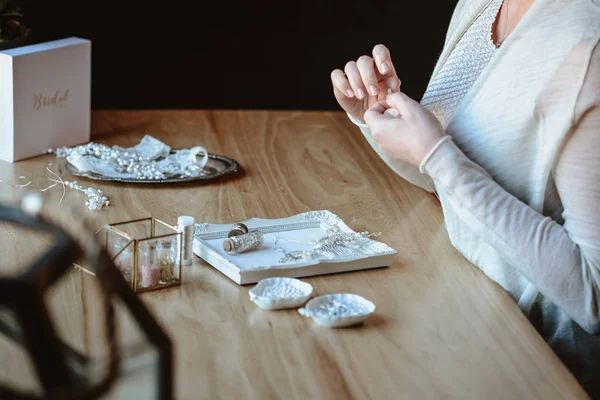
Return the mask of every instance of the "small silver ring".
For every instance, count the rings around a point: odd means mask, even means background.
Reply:
[[[229,239],[231,237],[240,235],[248,233],[249,231],[248,227],[245,224],[241,223],[235,223],[228,234]]]

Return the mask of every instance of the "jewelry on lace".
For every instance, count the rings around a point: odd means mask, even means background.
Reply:
[[[305,260],[320,256],[329,258],[342,257],[348,257],[354,255],[356,250],[360,250],[362,246],[369,242],[369,238],[379,236],[381,232],[371,233],[367,231],[359,232],[344,232],[337,226],[327,230],[325,235],[316,240],[309,242],[313,247],[308,250],[287,251],[282,246],[278,246],[274,249],[284,255],[279,261],[280,263],[293,262],[299,260]]]
[[[208,152],[204,147],[198,146],[188,149],[172,151],[170,147],[151,136],[146,135],[139,144],[131,148],[124,148],[117,146],[109,146],[92,142],[83,145],[72,147],[60,147],[55,150],[49,149],[48,152],[55,153],[58,158],[64,158],[81,172],[92,172],[111,177],[160,180],[176,175],[196,177],[206,175],[204,168],[208,160]]]
[[[380,236],[380,232],[372,233],[367,231],[361,232],[343,232],[338,226],[327,230],[325,235],[319,239],[311,242],[310,244],[315,245],[314,249],[318,250],[328,246],[358,247],[366,241],[364,240],[373,237]]]
[[[226,239],[223,243],[223,248],[227,253],[232,254],[236,254],[249,251],[258,249],[263,246],[263,236],[262,232],[258,231],[252,231],[245,234],[233,236]]]

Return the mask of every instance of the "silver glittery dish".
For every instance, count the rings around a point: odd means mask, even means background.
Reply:
[[[127,183],[156,184],[163,183],[178,183],[199,181],[212,180],[220,177],[238,172],[239,168],[239,164],[235,160],[221,155],[209,154],[207,163],[204,167],[205,174],[198,176],[194,176],[174,175],[166,179],[144,179],[126,178],[110,177],[95,173],[89,172],[82,173],[74,166],[70,163],[66,161],[65,168],[73,175],[100,181],[109,181]]]
[[[305,303],[312,295],[313,291],[313,287],[309,284],[300,280],[292,278],[274,277],[276,278],[269,278],[259,281],[257,285],[249,291],[250,300],[257,304],[262,309],[271,310],[298,307]]]
[[[314,321],[323,326],[330,327],[344,327],[356,325],[362,322],[375,312],[376,307],[372,302],[356,294],[329,294],[317,297],[308,302],[305,307],[298,310],[300,314],[306,317],[312,317]]]

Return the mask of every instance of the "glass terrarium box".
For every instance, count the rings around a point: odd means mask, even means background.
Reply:
[[[182,233],[175,227],[152,217],[104,225],[96,234],[96,235],[105,248],[117,268],[130,285],[134,292],[141,292],[164,288],[181,284],[182,264],[181,260],[182,242]]]

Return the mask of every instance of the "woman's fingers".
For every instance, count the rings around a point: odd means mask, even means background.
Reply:
[[[345,69],[345,73],[348,80],[357,98],[360,100],[364,99],[366,97],[366,93],[356,61],[351,61],[346,64]]]
[[[401,83],[400,79],[394,76],[390,76],[384,81],[387,93],[389,94],[398,92],[400,91]]]
[[[390,53],[386,46],[379,44],[373,48],[373,58],[380,74],[385,76],[389,75],[397,77],[396,71],[392,62]]]
[[[392,62],[390,53],[386,46],[379,44],[374,47],[373,52],[374,61],[378,71],[382,78],[381,80],[385,83],[387,93],[394,93],[400,91],[401,82],[397,75],[395,68]]]
[[[364,120],[367,124],[371,125],[380,121],[392,118],[385,112],[389,107],[385,101],[379,101],[370,107],[364,114]]]
[[[373,58],[367,55],[363,55],[356,61],[351,61],[346,64],[344,71],[337,69],[331,73],[331,79],[335,89],[349,98],[355,97],[359,100],[363,100],[368,96],[376,97],[379,101],[391,93],[399,92],[401,83],[397,76],[389,51],[386,46],[380,44],[374,47],[373,52]]]
[[[379,94],[378,79],[375,70],[375,65],[373,60],[370,56],[363,55],[357,60],[357,64],[361,77],[364,86],[367,90],[370,95],[375,97]]]
[[[345,95],[349,98],[354,98],[355,94],[343,71],[337,69],[331,72],[331,78],[334,88]]]
[[[413,111],[418,104],[418,103],[409,97],[405,94],[401,92],[397,92],[387,97],[386,101],[389,106],[397,110],[401,115],[406,116],[410,116]]]
[[[386,102],[384,101],[379,101],[371,106],[367,111],[372,116],[384,114],[385,112],[389,107],[388,107]]]

